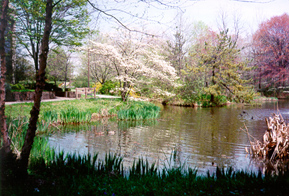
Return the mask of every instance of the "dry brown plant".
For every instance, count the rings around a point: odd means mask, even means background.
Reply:
[[[272,117],[266,118],[265,117],[266,126],[267,124],[267,129],[264,134],[263,136],[263,140],[262,142],[253,137],[248,131],[248,130],[245,124],[245,131],[243,128],[242,130],[247,133],[250,143],[250,149],[249,151],[246,147],[245,149],[248,153],[254,156],[261,157],[265,159],[269,159],[271,161],[275,161],[279,159],[284,159],[289,158],[289,122],[287,125],[285,122],[281,114],[281,113],[277,114],[272,114]]]

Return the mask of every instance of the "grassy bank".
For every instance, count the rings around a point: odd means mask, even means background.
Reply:
[[[135,101],[122,102],[120,99],[82,99],[78,100],[72,100],[52,102],[42,102],[41,107],[39,119],[40,121],[49,122],[74,123],[89,122],[92,117],[97,119],[102,117],[115,116],[122,120],[138,120],[153,119],[157,118],[160,111],[160,108],[149,102]],[[32,103],[23,103],[19,104],[15,104],[6,106],[6,116],[12,119],[19,118],[29,117],[29,113],[32,107]]]

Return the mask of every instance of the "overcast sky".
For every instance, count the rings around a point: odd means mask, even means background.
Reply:
[[[217,28],[218,17],[222,11],[228,15],[228,23],[232,22],[234,15],[239,16],[243,24],[244,30],[250,31],[254,31],[258,28],[258,24],[261,22],[271,18],[272,17],[281,15],[285,13],[289,13],[289,0],[276,0],[272,1],[266,0],[258,2],[269,2],[267,3],[251,3],[238,1],[228,0],[204,0],[199,2],[198,2],[193,5],[189,7],[185,10],[185,16],[197,21],[199,20],[205,22],[206,24],[214,29]]]
[[[201,1],[180,0],[181,4],[181,9],[175,9],[165,8],[157,4],[151,4],[148,9],[146,4],[142,4],[138,1],[130,0],[123,3],[118,3],[114,0],[109,0],[103,3],[104,7],[100,4],[98,5],[104,10],[109,10],[109,13],[115,16],[119,19],[126,25],[132,29],[138,25],[142,26],[150,31],[158,31],[158,27],[164,30],[171,28],[175,25],[175,19],[178,13],[183,12],[183,17],[188,23],[192,23],[196,21],[202,21],[214,30],[218,29],[218,21],[220,21],[220,15],[222,12],[227,15],[228,25],[232,25],[234,16],[240,17],[240,24],[242,27],[242,33],[252,33],[257,30],[258,24],[274,16],[279,16],[285,13],[289,14],[289,0],[242,0],[238,1],[230,0],[199,0]],[[112,27],[117,27],[116,22],[110,19],[104,22],[103,20],[97,25],[100,31],[105,32],[110,32]],[[122,12],[118,12],[117,10],[122,10],[134,14],[138,14],[139,17],[148,18],[148,20],[139,20],[136,18],[132,18]],[[160,20],[161,24],[155,22]],[[253,1],[258,3],[250,3]]]

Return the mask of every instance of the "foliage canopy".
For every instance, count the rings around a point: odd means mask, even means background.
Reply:
[[[203,75],[204,81],[204,92],[211,95],[211,103],[216,103],[215,97],[223,95],[227,96],[228,98],[237,102],[247,102],[253,99],[253,90],[249,87],[244,85],[249,82],[243,78],[242,74],[249,69],[246,62],[241,57],[240,53],[241,49],[238,49],[236,41],[233,41],[231,36],[228,35],[228,31],[223,31],[218,34],[211,32],[205,37],[199,40],[207,40],[198,43],[195,52],[190,55],[195,56],[195,66],[189,67],[189,70],[193,71],[195,74],[199,74]]]

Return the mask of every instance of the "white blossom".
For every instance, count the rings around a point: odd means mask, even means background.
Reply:
[[[111,63],[105,63],[115,74],[114,79],[120,82],[124,88],[123,87],[114,89],[123,92],[128,92],[132,90],[132,88],[137,89],[141,89],[141,86],[151,84],[155,81],[158,81],[158,83],[162,83],[167,86],[173,86],[177,85],[175,82],[177,78],[176,70],[172,67],[170,63],[164,59],[165,58],[158,53],[159,50],[156,45],[152,45],[143,43],[136,40],[118,40],[113,44],[101,43],[93,41],[90,42],[90,51],[92,54],[101,56],[103,61]],[[160,89],[159,88],[158,93],[168,97],[173,95],[169,93]],[[92,63],[101,64],[97,59],[95,62],[92,61]]]

